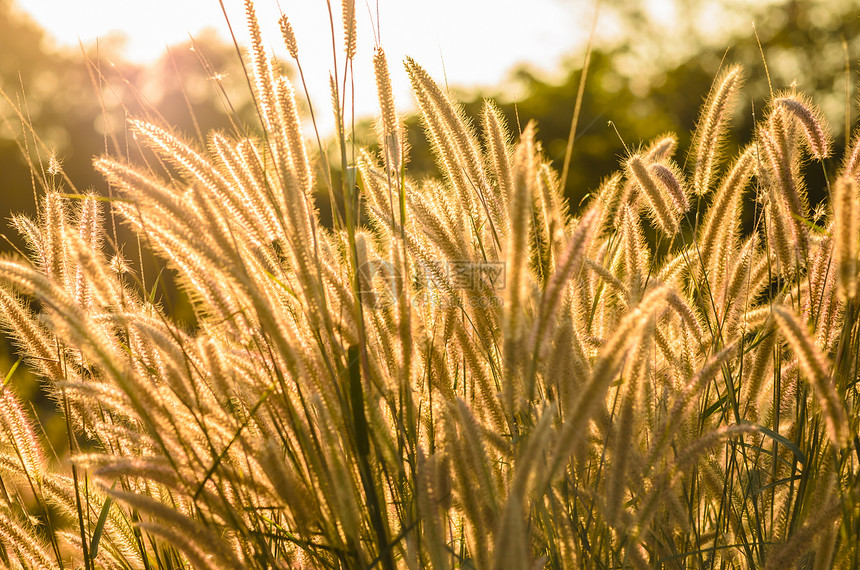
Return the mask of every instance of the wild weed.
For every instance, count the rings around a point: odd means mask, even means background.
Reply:
[[[743,73],[735,66],[719,77],[703,110],[686,170],[675,161],[676,140],[669,134],[634,152],[578,212],[570,212],[532,124],[513,137],[494,104],[487,102],[476,130],[449,96],[414,60],[405,66],[443,175],[440,181],[410,177],[403,126],[395,110],[385,52],[378,48],[373,57],[381,109],[378,154],[351,147],[346,107],[356,35],[354,3],[343,2],[345,50],[331,78],[341,176],[306,148],[292,83],[277,72],[265,50],[251,0],[247,0],[253,89],[264,137],[213,132],[202,149],[165,126],[133,119],[129,127],[147,160],[133,165],[110,155],[94,160],[112,190],[109,208],[175,271],[194,303],[198,326],[190,331],[176,324],[127,264],[107,255],[102,198],[70,193],[46,178],[39,217],[13,219],[29,246],[29,257],[0,261],[0,311],[6,328],[66,419],[72,462],[53,461],[31,414],[15,394],[11,372],[0,394],[1,562],[11,567],[160,568],[433,568],[784,567],[801,562],[821,568],[858,566],[858,303],[858,141],[833,179],[832,208],[821,225],[811,220],[802,166],[830,155],[829,130],[813,104],[793,91],[776,97],[740,155],[727,162],[720,148]],[[325,187],[335,211],[333,229],[321,225],[313,198],[317,187]],[[301,65],[290,22],[280,23],[288,53]],[[744,203],[755,203],[755,227],[750,234],[741,223]]]

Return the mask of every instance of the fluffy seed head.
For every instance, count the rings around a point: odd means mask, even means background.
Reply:
[[[705,106],[694,136],[695,164],[693,183],[694,192],[698,195],[702,195],[710,190],[715,163],[718,158],[727,125],[728,113],[742,82],[742,70],[740,66],[735,66],[727,70],[724,74],[716,83],[717,87],[711,92]]]
[[[824,357],[812,341],[807,331],[792,309],[781,305],[773,305],[773,314],[782,333],[797,358],[801,369],[815,391],[819,401],[833,446],[837,449],[844,445],[847,425],[845,409],[826,369]]]
[[[669,167],[663,164],[656,163],[651,165],[650,170],[656,179],[665,187],[671,198],[676,209],[682,213],[689,209],[689,202],[681,182],[682,178],[680,173],[677,169]]]
[[[677,147],[677,138],[673,133],[670,133],[658,138],[647,147],[644,153],[648,161],[653,162],[663,161],[669,159],[674,153]]]
[[[856,179],[860,173],[860,127],[854,129],[854,131],[851,137],[851,142],[849,146],[850,152],[846,151],[842,166],[842,176],[844,176]]]
[[[806,137],[806,142],[813,157],[819,160],[826,158],[830,152],[830,141],[831,137],[827,124],[821,116],[820,111],[804,98],[796,94],[786,96],[775,99],[774,104],[788,111],[793,118],[801,125]]]
[[[343,0],[342,4],[344,32],[344,42],[346,49],[346,56],[348,60],[354,59],[356,52],[356,32],[357,30],[355,12],[355,0]]]
[[[373,60],[377,91],[384,126],[387,132],[391,133],[395,132],[397,124],[393,95],[389,70],[384,50],[380,46],[375,50]]]
[[[285,45],[290,55],[293,59],[297,59],[298,55],[298,46],[294,32],[291,23],[286,15],[282,15],[279,21],[279,24]]]
[[[678,232],[679,226],[676,218],[680,215],[680,209],[676,207],[673,212],[657,185],[654,177],[639,154],[629,159],[627,165],[633,177],[641,188],[649,204],[651,213],[662,231],[669,236],[673,236]]]
[[[378,99],[380,108],[383,146],[390,169],[396,171],[400,170],[402,161],[401,144],[401,133],[400,124],[397,117],[390,75],[386,57],[383,49],[379,46],[375,51],[373,60]]]
[[[860,249],[860,196],[858,196],[858,182],[853,178],[840,177],[835,183],[833,197],[834,223],[833,231],[835,255],[838,266],[838,284],[841,296],[846,299],[853,299],[857,293],[857,277],[858,253]]]

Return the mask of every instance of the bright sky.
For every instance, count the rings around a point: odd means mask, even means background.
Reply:
[[[441,82],[446,78],[451,85],[497,85],[515,64],[525,62],[549,72],[555,69],[562,56],[585,44],[593,12],[593,0],[356,0],[359,21],[356,69],[356,111],[358,115],[377,114],[371,61],[378,9],[382,44],[390,61],[397,103],[405,110],[412,102],[405,71],[397,63],[409,54]],[[22,7],[62,45],[77,47],[79,40],[88,43],[119,30],[128,37],[127,57],[135,62],[156,60],[167,44],[185,41],[205,27],[213,27],[228,39],[227,25],[217,0],[17,0]],[[255,0],[266,42],[285,56],[277,25],[280,9],[291,19],[299,44],[299,53],[315,105],[328,107],[328,74],[331,67],[331,39],[326,0]],[[239,42],[248,45],[242,0],[223,0]],[[340,0],[331,0],[337,19],[340,14]],[[343,29],[338,22],[336,30],[339,44]]]

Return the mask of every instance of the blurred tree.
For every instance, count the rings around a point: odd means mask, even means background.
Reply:
[[[42,190],[38,180],[73,191],[61,176],[46,174],[52,157],[75,186],[74,190],[107,193],[105,181],[92,169],[92,157],[109,152],[116,156],[134,156],[137,150],[126,128],[128,117],[133,116],[164,123],[203,146],[205,133],[215,128],[231,128],[244,133],[254,128],[253,104],[235,48],[212,32],[205,32],[183,44],[171,47],[166,54],[152,65],[136,65],[123,60],[121,53],[122,38],[115,36],[81,50],[63,50],[52,47],[50,38],[9,0],[0,0],[0,93],[0,196],[0,252],[24,248],[15,231],[9,229],[8,218],[15,213],[35,214],[35,205]],[[179,320],[193,326],[194,316],[183,294],[173,285],[170,271],[143,247],[143,278],[149,287],[159,282],[158,297]],[[54,404],[36,396],[39,387],[22,367],[15,372],[17,393],[31,396],[55,447],[62,448],[68,441],[55,437],[52,421],[63,419],[53,414]],[[138,248],[121,225],[114,237],[123,257],[139,268]],[[4,339],[0,344],[0,379],[10,370],[16,358]],[[56,433],[62,433],[63,426],[56,426]]]
[[[253,105],[243,71],[233,45],[223,41],[214,31],[204,32],[192,40],[169,48],[166,54],[150,66],[128,63],[120,54],[122,39],[115,37],[77,51],[53,49],[49,38],[26,15],[16,10],[12,0],[0,0],[0,51],[8,55],[0,60],[0,87],[7,100],[0,107],[4,119],[0,131],[0,187],[4,188],[0,215],[3,219],[1,233],[6,237],[0,245],[0,252],[22,244],[5,222],[11,214],[19,212],[33,214],[40,190],[39,178],[50,184],[64,184],[67,192],[93,190],[107,194],[105,182],[92,168],[92,157],[107,153],[134,158],[138,151],[126,128],[129,116],[166,124],[203,147],[206,133],[215,128],[229,128],[245,133],[254,128]],[[163,262],[144,253],[145,282],[153,283],[163,268]],[[163,293],[167,305],[183,306],[187,323],[194,319],[175,287],[165,286]],[[137,244],[123,246],[129,236],[121,226],[114,238],[128,260],[138,260]],[[58,176],[44,176],[52,156],[75,186],[74,190]],[[162,279],[169,284],[169,272]]]
[[[603,34],[608,27],[615,33],[601,38],[591,58],[566,191],[574,206],[606,176],[618,168],[621,159],[641,143],[671,130],[679,137],[679,151],[675,158],[683,164],[701,105],[722,65],[737,63],[744,65],[747,81],[734,118],[734,131],[725,152],[734,153],[741,142],[750,141],[755,116],[762,117],[772,87],[775,92],[795,86],[820,105],[836,136],[837,157],[844,142],[846,120],[852,121],[854,74],[845,67],[860,58],[860,6],[852,1],[789,0],[754,3],[744,0],[659,2],[607,0],[598,29]],[[546,154],[561,171],[581,71],[582,55],[568,59],[563,81],[549,81],[527,68],[516,69],[511,78],[519,89],[502,88],[492,91],[456,93],[470,116],[477,117],[484,97],[498,101],[513,131],[535,119]],[[409,117],[412,172],[436,169],[416,117]],[[810,188],[824,188],[821,172],[811,172]],[[514,101],[506,94],[515,91],[526,94]],[[835,158],[825,165],[830,173],[835,167]],[[810,196],[814,204],[824,196],[819,193]],[[755,32],[763,45],[760,51]],[[670,20],[666,12],[675,12]]]
[[[27,158],[39,169],[52,155],[59,159],[63,169],[79,189],[105,186],[91,167],[92,157],[104,153],[129,154],[125,132],[127,118],[132,115],[166,123],[185,135],[204,143],[204,134],[212,129],[231,125],[244,132],[252,122],[252,104],[243,71],[232,44],[225,43],[214,31],[204,32],[193,40],[170,48],[164,56],[152,65],[138,65],[124,61],[119,51],[122,39],[116,38],[76,51],[54,49],[42,30],[25,15],[16,9],[12,0],[0,0],[0,49],[6,56],[0,59],[0,88],[8,100],[2,107],[3,125],[0,131],[0,165],[5,167],[0,175],[4,191],[3,212],[34,211],[32,186]],[[114,135],[120,148],[115,148],[109,135]],[[18,148],[28,140],[26,150]],[[33,141],[34,135],[43,145]]]

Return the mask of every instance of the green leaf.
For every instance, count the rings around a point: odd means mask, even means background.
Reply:
[[[291,295],[296,298],[298,298],[295,292],[276,277],[269,272],[264,270],[263,272],[266,276],[272,280],[284,290]]]
[[[824,228],[805,218],[792,213],[792,218],[802,223],[808,227],[812,231],[821,235],[827,235],[828,231]]]
[[[5,389],[11,380],[13,375],[22,361],[22,358],[19,358],[13,365],[9,371],[6,375],[3,382],[2,389]]]
[[[149,296],[149,300],[150,304],[153,304],[155,299],[156,291],[161,279],[165,267],[162,267],[157,276],[153,285]]]
[[[81,200],[90,199],[101,202],[106,202],[110,203],[114,202],[121,203],[134,203],[133,200],[121,198],[114,198],[102,196],[68,193],[62,193],[61,197],[69,199]]]
[[[92,560],[96,558],[98,551],[99,542],[102,535],[108,514],[113,502],[113,498],[108,495],[102,507],[99,518],[95,527],[92,538],[89,552]],[[112,485],[111,490],[116,486],[116,482]]]
[[[760,425],[749,422],[743,422],[753,426],[758,431],[782,444],[790,450],[791,450],[800,463],[805,466],[807,461],[806,457],[802,450],[793,442],[780,434],[770,429]]]

